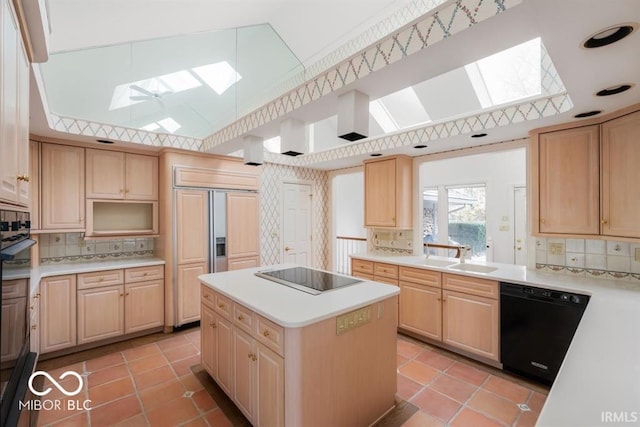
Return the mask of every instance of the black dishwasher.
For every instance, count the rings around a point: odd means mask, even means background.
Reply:
[[[549,384],[554,381],[572,339],[589,300],[589,296],[578,294],[508,283],[500,282],[500,291],[501,361],[505,370]]]

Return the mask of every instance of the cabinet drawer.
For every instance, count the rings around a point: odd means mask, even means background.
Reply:
[[[253,312],[239,304],[235,303],[233,305],[233,320],[234,324],[244,330],[250,334],[253,332],[254,322]]]
[[[90,273],[77,274],[77,289],[85,289],[115,285],[119,285],[124,283],[124,270],[110,270],[106,271],[101,271]]]
[[[399,286],[399,280],[395,279],[391,279],[386,277],[376,276],[374,276],[373,280],[377,282],[388,284],[392,285]]]
[[[27,279],[18,279],[16,280],[10,280],[2,283],[2,298],[3,300],[11,298],[26,297],[27,293]]]
[[[270,321],[259,315],[255,314],[256,326],[255,337],[256,335],[257,340],[261,342],[281,356],[284,356],[284,329],[280,326]]]
[[[351,263],[352,275],[355,271],[368,274],[373,274],[374,270],[374,264],[372,261],[368,261],[359,259],[352,258]]]
[[[215,293],[215,304],[214,309],[221,315],[230,321],[233,307],[232,301],[226,297],[216,292]]]
[[[357,271],[353,271],[355,272],[352,272],[352,276],[358,278],[371,281],[374,281],[374,277],[372,274],[368,274]]]
[[[497,281],[482,279],[459,275],[443,273],[443,288],[448,290],[455,291],[494,299],[498,299],[499,291],[499,285]]]
[[[164,278],[164,265],[155,265],[153,266],[141,267],[125,269],[124,273],[125,283],[131,283],[152,280],[156,280]]]
[[[212,308],[214,308],[215,300],[215,292],[211,289],[205,285],[201,285],[201,301],[206,305]]]
[[[390,264],[382,263],[374,263],[374,276],[378,276],[393,279],[398,279],[398,266]]]
[[[399,279],[403,281],[440,288],[442,284],[442,273],[433,271],[414,268],[406,267],[399,267]]]

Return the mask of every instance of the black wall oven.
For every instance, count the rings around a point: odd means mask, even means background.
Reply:
[[[27,295],[9,298],[9,293],[4,291],[6,282],[4,278],[7,271],[6,262],[11,261],[22,252],[29,249],[35,242],[30,239],[30,221],[28,212],[0,210],[0,275],[2,287],[2,309],[0,313],[0,325],[2,325],[2,333],[0,351],[0,426],[16,426],[20,417],[20,403],[27,394],[29,376],[33,373],[37,359],[37,353],[30,352],[28,297],[28,289],[24,290]]]

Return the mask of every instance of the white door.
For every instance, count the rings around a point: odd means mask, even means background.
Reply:
[[[312,234],[311,185],[305,184],[283,183],[283,210],[282,233],[282,262],[289,262],[298,264],[304,266],[311,266],[312,262],[311,251]]]
[[[527,253],[526,238],[527,234],[526,217],[526,187],[514,187],[514,264],[519,265],[527,265]]]

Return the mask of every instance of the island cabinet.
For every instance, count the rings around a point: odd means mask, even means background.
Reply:
[[[443,273],[442,309],[443,327],[443,342],[460,349],[494,361],[499,361],[499,323],[500,319],[499,306],[499,282],[460,275]]]
[[[365,227],[396,229],[409,229],[413,227],[412,202],[413,174],[413,160],[407,156],[397,156],[395,157],[372,160],[365,162],[364,182],[365,190]]]
[[[249,280],[255,283],[252,294],[261,293],[260,288],[266,286],[274,291],[292,295],[294,305],[305,299],[312,304],[314,298],[322,298],[268,282],[241,271],[201,276],[202,325],[202,365],[254,426],[274,427],[283,426],[363,426],[372,424],[393,406],[396,388],[395,341],[397,298],[387,293],[385,299],[347,313],[299,326],[285,327],[246,307],[239,299],[229,298],[206,284],[205,277],[224,277],[246,291],[250,289]],[[231,383],[226,376],[225,366],[233,366]],[[225,329],[230,325],[231,338]]]
[[[92,149],[86,149],[86,180],[87,192],[86,197],[96,199],[158,200],[158,157],[121,152]]]

